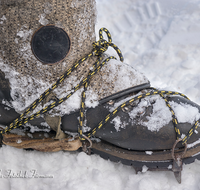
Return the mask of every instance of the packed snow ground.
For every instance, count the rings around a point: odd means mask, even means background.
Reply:
[[[200,40],[199,36],[200,32],[200,0],[167,0],[101,0],[97,0],[97,9],[98,13],[97,26],[97,30],[103,26],[109,29],[113,38],[113,42],[119,46],[123,53],[126,62],[147,76],[151,82],[152,86],[163,89],[179,91],[185,94],[195,102],[200,104]],[[1,189],[24,190],[28,189],[37,190],[61,190],[65,189],[70,190],[111,190],[109,189],[121,190],[196,190],[200,189],[200,161],[196,161],[189,165],[184,165],[182,175],[182,184],[178,184],[174,177],[172,172],[149,172],[144,165],[143,172],[136,175],[135,170],[131,167],[101,159],[100,157],[95,155],[89,156],[83,153],[76,153],[62,152],[52,153],[30,152],[9,147],[4,147],[0,149],[0,185]],[[115,53],[111,49],[110,53]]]

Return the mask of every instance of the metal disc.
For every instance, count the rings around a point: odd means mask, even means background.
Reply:
[[[63,60],[67,55],[70,49],[70,39],[67,33],[62,29],[52,25],[48,25],[42,27],[35,32],[32,38],[31,45],[32,51],[36,58],[40,61],[45,64],[52,64],[57,63]]]

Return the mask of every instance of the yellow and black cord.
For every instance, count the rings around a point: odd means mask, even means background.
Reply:
[[[23,114],[22,114],[9,125],[4,130],[0,131],[0,134],[3,134],[12,130],[22,125],[27,123],[28,121],[32,120],[36,117],[40,116],[40,115],[45,113],[60,104],[67,99],[76,91],[80,88],[80,85],[81,83],[74,88],[74,92],[73,92],[69,94],[64,98],[62,98],[57,101],[52,103],[36,113],[36,114],[31,115],[30,117],[26,117],[29,113],[35,109],[38,104],[42,102],[44,98],[48,96],[56,87],[64,81],[64,79],[68,77],[80,64],[93,55],[93,53],[90,53],[83,58],[81,59],[69,69],[68,69],[66,73],[59,78],[57,82],[52,85],[51,88],[47,89],[39,98],[32,103],[28,109],[27,108]],[[82,83],[84,82],[83,80]]]
[[[123,57],[120,50],[112,42],[111,36],[108,30],[104,28],[101,28],[99,32],[100,40],[94,43],[93,44],[94,47],[92,52],[84,57],[74,64],[71,68],[67,70],[65,74],[64,74],[48,89],[36,100],[30,105],[28,109],[27,108],[23,114],[22,114],[17,118],[8,126],[4,129],[0,131],[1,135],[14,129],[22,125],[27,123],[37,117],[49,111],[60,104],[65,101],[70,97],[79,89],[84,85],[88,86],[87,85],[92,77],[111,59],[117,59],[113,56],[109,57],[101,63],[100,62],[102,58],[101,55],[107,50],[109,46],[113,47],[117,52],[119,56],[121,61],[123,61]],[[80,65],[86,60],[91,57],[93,56],[94,55],[98,56],[98,59],[93,66],[93,70],[89,72],[88,76],[82,80],[79,84],[72,89],[71,93],[70,93],[65,97],[57,100],[52,103],[36,113],[31,115],[32,116],[25,117],[29,114],[38,106],[38,104],[42,102],[45,97],[46,97],[59,85]],[[103,39],[103,37],[102,32],[105,31],[107,35],[109,42]],[[82,106],[85,103],[81,103]],[[81,128],[80,131],[82,130]]]
[[[99,30],[99,36],[100,40],[97,42],[93,43],[94,50],[95,49],[97,49],[97,53],[96,54],[98,57],[98,59],[93,66],[93,71],[90,71],[88,75],[88,76],[93,75],[94,75],[111,59],[116,59],[116,58],[112,56],[107,58],[103,63],[100,63],[102,58],[102,53],[106,51],[107,50],[109,46],[113,47],[118,54],[120,61],[123,61],[123,56],[121,52],[118,47],[114,44],[112,43],[112,39],[110,33],[107,29],[103,28]],[[85,140],[84,136],[83,135],[83,129],[85,117],[85,103],[87,87],[88,87],[90,80],[88,80],[84,85],[84,89],[82,93],[81,101],[80,114],[79,125],[78,129],[79,137],[81,140]],[[108,43],[107,41],[103,39],[103,31],[107,34],[108,39]]]
[[[99,123],[93,130],[86,135],[86,136],[90,138],[90,137],[94,136],[97,131],[102,128],[102,126],[112,119],[117,113],[125,107],[134,102],[135,101],[139,100],[148,96],[156,95],[160,95],[165,101],[167,106],[168,106],[172,114],[172,120],[174,124],[177,139],[180,139],[181,137],[180,129],[178,127],[178,123],[174,112],[164,95],[178,95],[188,99],[188,97],[181,93],[169,91],[163,91],[165,90],[160,91],[156,89],[153,88],[153,90],[147,93],[142,94],[131,99],[125,102],[116,108],[110,113],[105,117],[105,119],[100,122]],[[194,126],[193,126],[185,137],[182,141],[182,144],[186,143],[187,141],[190,137],[195,129],[197,129],[198,125],[199,125],[199,121],[197,121]]]
[[[59,105],[70,97],[79,89],[84,85],[84,89],[82,93],[80,112],[80,117],[78,130],[79,136],[81,140],[85,140],[83,133],[83,127],[84,123],[86,91],[89,84],[90,80],[106,63],[112,59],[117,59],[113,56],[106,58],[102,63],[102,54],[107,50],[109,46],[115,49],[121,61],[123,61],[123,56],[120,50],[116,45],[112,43],[112,39],[109,31],[105,28],[101,28],[99,31],[99,41],[93,43],[93,51],[89,54],[84,57],[77,62],[64,74],[48,89],[36,100],[32,103],[28,109],[16,119],[8,126],[4,130],[0,131],[1,135],[14,129],[47,112],[51,110],[55,107]],[[89,58],[94,55],[98,56],[97,60],[93,66],[93,70],[89,71],[88,76],[81,81],[78,85],[73,88],[69,94],[65,97],[57,100],[52,103],[36,113],[28,116],[44,99],[46,97],[59,85],[80,65]],[[128,105],[137,100],[139,100],[148,96],[156,95],[160,95],[164,99],[172,114],[172,120],[174,124],[176,134],[178,139],[181,138],[181,134],[177,124],[178,124],[175,114],[173,110],[164,95],[179,95],[184,97],[188,99],[185,95],[177,92],[167,91],[160,91],[154,88],[153,91],[137,96],[125,102],[115,109],[105,117],[105,119],[100,122],[93,130],[85,135],[90,138],[92,136],[106,123],[118,113],[123,108]],[[200,125],[198,120],[194,125],[189,131],[187,135],[182,139],[182,144],[186,143],[187,141],[193,133],[196,128]],[[103,31],[107,34],[108,42],[103,37]]]

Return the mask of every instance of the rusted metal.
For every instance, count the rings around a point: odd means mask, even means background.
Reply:
[[[114,105],[115,101],[113,100],[111,100],[107,102],[107,104],[112,105]]]
[[[91,154],[92,142],[88,137],[83,134],[82,135],[86,140],[82,142],[82,151],[89,155]]]
[[[182,164],[183,164],[182,159],[180,155],[177,155],[175,160],[173,160],[173,163],[172,170],[176,179],[178,182],[179,183],[181,183],[181,178]]]
[[[172,148],[172,157],[175,161],[177,156],[183,158],[186,153],[187,149],[187,143],[183,144],[185,145],[184,151],[180,154],[180,153],[176,155],[175,154],[175,149],[177,144],[183,140],[181,139],[177,139],[179,140],[176,140]]]
[[[181,139],[177,139],[179,140],[176,140],[174,144],[172,149],[172,153],[173,163],[172,170],[176,179],[179,182],[177,183],[181,183],[181,176],[182,166],[183,162],[182,159],[186,153],[187,149],[187,145],[185,142],[184,146],[185,145],[184,151],[181,153],[179,153],[175,154],[175,149],[177,144],[183,140]]]

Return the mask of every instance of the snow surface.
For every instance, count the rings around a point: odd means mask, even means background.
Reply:
[[[195,102],[200,104],[200,40],[199,36],[200,30],[200,0],[167,0],[97,0],[97,9],[98,13],[97,24],[97,30],[103,26],[109,29],[112,35],[114,43],[119,46],[123,53],[125,58],[125,62],[131,65],[138,70],[146,75],[154,87],[182,92]],[[153,172],[147,171],[145,164],[141,173],[135,175],[135,170],[131,167],[122,165],[121,163],[114,163],[102,159],[96,155],[88,156],[84,153],[71,153],[67,152],[47,153],[19,150],[8,146],[0,149],[0,185],[1,189],[10,190],[24,190],[28,189],[39,190],[62,190],[66,189],[73,190],[111,190],[109,189],[122,190],[196,190],[200,189],[200,161],[196,161],[192,164],[183,166],[182,177],[182,183],[178,184],[174,177],[172,172],[168,171],[162,172]],[[111,49],[110,54],[116,54]],[[1,18],[1,23],[4,19],[5,18]]]
[[[115,128],[117,132],[121,130],[122,129],[126,129],[126,125],[128,125],[128,123],[124,122],[122,122],[120,117],[118,116],[116,117],[110,122],[113,123]]]

